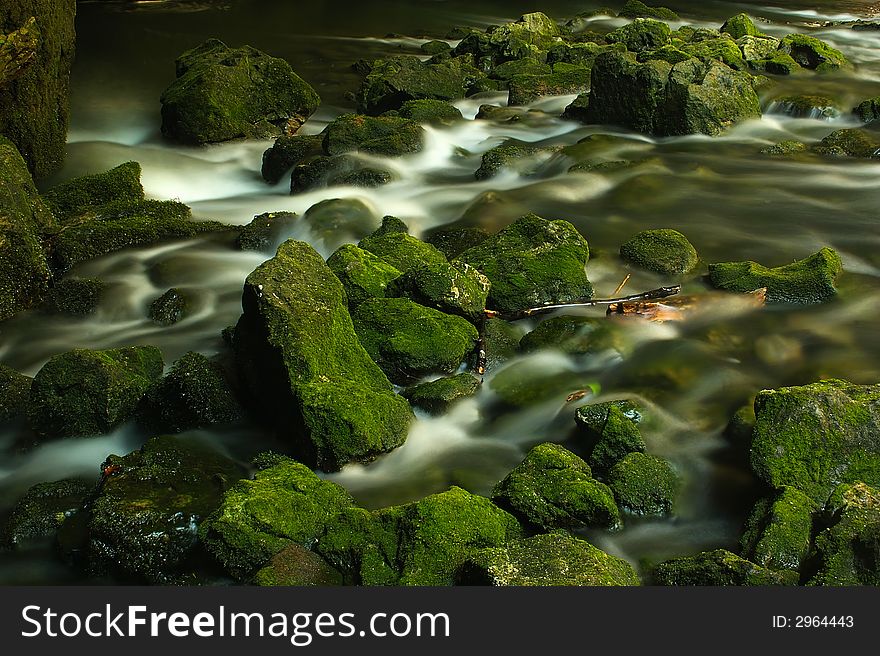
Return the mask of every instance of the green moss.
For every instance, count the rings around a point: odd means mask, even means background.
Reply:
[[[748,63],[751,68],[763,68],[761,63],[780,55],[782,54],[778,52],[779,39],[765,35],[758,36],[741,36],[736,38],[736,42],[740,49],[744,60]],[[791,60],[794,64],[795,68],[799,68],[795,62]],[[786,58],[791,56],[783,55]]]
[[[298,219],[298,215],[290,212],[271,212],[255,216],[249,224],[241,227],[237,242],[238,249],[245,251],[255,251],[267,253],[274,253],[277,247],[287,234],[291,233]]]
[[[484,180],[498,175],[502,170],[511,169],[522,175],[526,176],[535,174],[545,158],[541,156],[553,151],[549,149],[516,143],[507,143],[492,148],[482,155],[481,165],[475,173],[476,180]]]
[[[417,152],[422,149],[423,129],[413,120],[395,117],[375,117],[351,114],[345,114],[337,118],[325,128],[323,147],[327,155],[339,155],[355,151],[360,151],[378,155],[395,156]]]
[[[264,180],[272,185],[278,183],[287,172],[295,165],[309,157],[322,154],[324,135],[281,135],[272,146],[263,153],[261,172]]]
[[[28,416],[32,429],[42,438],[95,436],[108,433],[133,415],[138,404],[152,383],[162,375],[164,365],[161,352],[156,347],[131,347],[104,351],[76,350],[52,357],[39,371],[33,381],[28,406]]]
[[[799,63],[789,54],[780,51],[770,57],[750,62],[750,65],[757,70],[776,75],[791,75],[796,73],[802,69]]]
[[[511,542],[504,546],[477,551],[466,560],[460,571],[459,582],[466,585],[518,586],[639,586],[641,581],[632,566],[624,560],[606,553],[586,541],[561,533],[549,533]]]
[[[794,155],[806,152],[808,150],[808,146],[802,142],[794,140],[785,140],[776,144],[761,149],[761,154],[780,157]]]
[[[674,586],[745,586],[796,585],[798,576],[792,572],[780,572],[759,566],[723,549],[701,553],[694,556],[679,558],[667,561],[657,566],[653,573],[653,577],[655,585]]]
[[[84,316],[94,313],[100,302],[106,288],[106,283],[99,279],[89,278],[66,278],[55,284],[47,296],[41,309],[52,314],[63,314],[73,316]]]
[[[68,479],[59,481],[36,484],[27,490],[23,497],[17,501],[11,513],[0,531],[0,545],[10,549],[23,549],[32,544],[52,538],[64,520],[79,512],[94,488],[93,484],[76,479]]]
[[[744,13],[740,13],[726,20],[721,28],[721,32],[729,34],[734,39],[739,39],[745,36],[760,36],[761,34],[750,17]]]
[[[581,437],[590,454],[588,461],[599,472],[608,473],[614,465],[631,453],[644,452],[646,448],[639,426],[643,418],[643,411],[637,404],[627,400],[618,400],[583,406],[576,411],[575,420]]]
[[[634,452],[627,455],[613,466],[609,473],[608,483],[619,505],[627,511],[637,515],[660,516],[672,513],[679,482],[678,477],[667,461],[657,457],[638,452]]]
[[[449,123],[462,119],[462,115],[459,109],[448,102],[430,99],[422,99],[420,100],[413,100],[403,103],[398,111],[400,117],[414,121],[418,123]]]
[[[838,157],[876,158],[880,148],[880,140],[873,134],[861,129],[843,129],[832,132],[813,147],[812,151],[825,156]]]
[[[407,233],[405,225],[402,231],[389,231],[382,228],[358,242],[359,247],[374,254],[386,263],[400,271],[405,272],[414,267],[423,264],[441,264],[447,261],[445,256],[433,246],[421,241]]]
[[[711,284],[720,289],[738,292],[748,292],[762,288],[767,288],[767,301],[801,304],[821,303],[836,295],[835,281],[842,268],[840,257],[835,251],[829,248],[823,248],[818,252],[802,260],[786,265],[774,268],[768,268],[754,262],[734,262],[709,264],[709,276]]]
[[[11,421],[23,414],[26,409],[31,386],[33,379],[20,373],[4,364],[0,364],[0,423]]]
[[[492,308],[502,312],[511,312],[547,304],[571,302],[592,297],[593,291],[584,271],[589,255],[588,243],[571,223],[562,220],[548,221],[531,213],[517,220],[500,232],[460,255],[458,259],[476,267],[492,282],[488,301]]]
[[[591,70],[589,67],[560,63],[554,66],[553,73],[540,75],[530,74],[522,74],[511,77],[509,83],[509,105],[514,106],[524,105],[538,99],[543,96],[556,95],[579,94],[589,91]]]
[[[476,328],[465,319],[425,307],[405,298],[376,298],[366,300],[355,308],[352,315],[356,332],[365,349],[392,380],[405,383],[431,373],[441,372],[450,373],[456,370],[475,345],[478,335]]]
[[[520,349],[526,352],[548,349],[560,350],[565,353],[575,355],[594,354],[612,350],[620,352],[628,350],[618,326],[613,322],[598,318],[574,315],[563,315],[544,320],[534,330],[523,337],[520,342]]]
[[[725,435],[734,445],[750,448],[751,444],[754,427],[756,420],[753,400],[739,409],[731,418],[725,430]]]
[[[773,101],[774,105],[785,114],[798,118],[820,118],[831,119],[840,116],[842,111],[834,100],[823,96],[811,95],[793,95],[780,98]]]
[[[649,6],[639,0],[627,0],[618,15],[625,18],[652,18],[664,20],[679,20],[679,16],[673,10],[660,6]]]
[[[609,33],[606,38],[609,43],[623,43],[630,52],[638,52],[644,50],[654,50],[667,44],[670,40],[671,30],[667,24],[650,18],[637,18],[631,23],[625,25]]]
[[[681,275],[689,273],[695,269],[700,261],[696,250],[684,235],[676,230],[666,229],[642,231],[620,246],[620,254],[623,259],[636,265],[666,275]]]
[[[608,49],[621,49],[625,50],[625,46],[616,44],[611,46],[601,46],[595,43],[587,42],[585,43],[561,43],[550,48],[547,53],[547,64],[552,66],[558,63],[566,63],[578,65],[591,68],[598,54]]]
[[[530,524],[544,530],[588,526],[614,529],[619,525],[619,516],[612,492],[606,485],[595,480],[587,463],[566,449],[556,444],[545,443],[531,449],[522,463],[507,475],[493,490],[493,501],[502,507],[506,508]]]
[[[259,267],[246,278],[243,300],[244,313],[235,330],[234,349],[245,386],[252,391],[258,406],[266,413],[266,420],[288,439],[304,461],[329,470],[338,469],[348,461],[367,461],[401,444],[405,438],[411,416],[407,402],[394,394],[388,380],[361,345],[354,331],[343,286],[318,253],[306,243],[289,240],[280,247],[276,256]]]
[[[318,555],[297,544],[292,544],[287,547],[272,557],[268,565],[257,572],[254,577],[254,584],[261,586],[280,586],[291,587],[341,585],[342,577],[340,573],[329,565]]]
[[[200,536],[207,549],[233,577],[244,578],[267,563],[271,557],[293,544],[311,548],[334,516],[352,506],[354,501],[340,485],[319,479],[307,466],[286,458],[275,458],[271,465],[257,472],[252,480],[240,480],[227,492],[218,508],[200,528]]]
[[[719,61],[736,70],[746,71],[748,66],[737,43],[726,34],[718,38],[709,39],[682,45],[681,50],[693,57],[702,59]]]
[[[751,453],[751,463],[756,474],[774,488],[789,486],[797,488],[817,503],[822,503],[838,484],[861,481],[871,485],[880,485],[880,386],[857,386],[842,380],[828,380],[805,386],[765,390],[757,394],[755,403],[756,421]]]
[[[351,244],[347,244],[342,246],[329,257],[326,264],[340,280],[345,290],[349,305],[353,308],[369,298],[381,298],[385,296],[389,283],[400,276],[401,272],[369,252]]]
[[[862,101],[851,112],[860,120],[867,123],[876,120],[880,117],[880,96]]]
[[[41,37],[35,16],[31,16],[28,20],[17,29],[8,32],[0,31],[0,88],[6,87],[9,83],[22,77],[36,60]]]
[[[424,410],[431,414],[438,415],[444,414],[459,400],[473,396],[480,388],[480,380],[470,373],[464,373],[454,376],[445,377],[408,388],[401,393],[414,406]]]
[[[534,58],[525,58],[516,60],[508,61],[493,68],[490,74],[493,78],[507,81],[519,75],[546,75],[552,72],[551,65]]]
[[[557,24],[544,14],[539,12],[523,15],[518,21],[490,28],[484,33],[473,31],[463,38],[453,52],[457,55],[471,55],[477,61],[492,66],[506,62],[528,58],[543,59],[544,52],[559,41],[560,30]]]
[[[451,46],[447,41],[437,40],[431,40],[424,43],[420,46],[420,50],[427,55],[435,55],[443,53],[447,53],[451,50]]]
[[[483,318],[490,287],[490,281],[475,268],[463,262],[424,264],[412,268],[388,285],[387,295],[408,298],[422,305],[465,318],[472,322],[477,323]]]
[[[130,161],[105,172],[75,178],[52,188],[43,197],[62,224],[73,222],[91,211],[96,211],[102,206],[117,201],[135,203],[144,200],[144,192],[141,182],[141,166],[138,162]]]
[[[201,45],[182,54],[177,61],[177,78],[162,94],[162,131],[165,136],[184,143],[197,144],[225,141],[241,137],[252,138],[281,133],[291,122],[298,127],[317,109],[321,101],[314,89],[294,72],[286,61],[268,55],[252,47],[231,48],[217,39],[210,39]]]
[[[741,544],[743,555],[757,564],[771,569],[799,571],[809,552],[810,548],[814,502],[795,488],[785,487],[774,495],[761,500],[756,505],[747,521]]]
[[[436,248],[450,260],[456,257],[465,251],[485,241],[490,235],[480,227],[461,227],[459,228],[447,228],[436,230],[431,232],[427,242]]]
[[[485,342],[486,362],[486,372],[492,372],[506,364],[508,360],[517,354],[519,343],[523,335],[522,329],[515,324],[496,318],[488,318],[483,325],[482,336]],[[470,364],[472,369],[476,369],[478,356],[475,350]]]
[[[324,532],[319,538],[314,548],[332,565],[344,574],[345,582],[349,584],[372,586],[397,584],[400,576],[398,554],[398,523],[393,513],[375,513],[359,508],[350,508],[341,512],[329,521]]]
[[[791,34],[786,36],[781,40],[779,48],[780,52],[789,55],[802,67],[822,72],[838,70],[849,66],[849,62],[841,52],[831,47],[826,43],[814,37],[802,34]]]
[[[655,60],[666,62],[672,65],[688,60],[693,56],[690,52],[686,52],[671,44],[667,44],[655,50],[643,51],[638,54],[638,61],[645,62]]]

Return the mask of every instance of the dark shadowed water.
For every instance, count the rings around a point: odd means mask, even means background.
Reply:
[[[773,266],[799,259],[827,245],[839,250],[844,262],[839,298],[823,306],[714,313],[683,325],[625,325],[628,356],[571,356],[545,351],[513,363],[529,378],[568,372],[574,389],[595,382],[605,397],[649,395],[663,421],[645,437],[650,451],[671,460],[686,480],[675,519],[628,522],[622,532],[590,535],[601,546],[636,563],[736,543],[743,517],[756,495],[754,480],[721,435],[729,416],[757,390],[838,375],[863,384],[880,381],[880,234],[877,211],[880,194],[880,164],[872,161],[786,161],[759,156],[761,147],[789,138],[813,143],[851,120],[794,119],[770,112],[715,139],[701,136],[656,139],[554,118],[573,97],[545,98],[532,105],[548,113],[514,124],[479,120],[428,130],[423,152],[385,163],[400,179],[376,190],[338,187],[290,197],[284,183],[270,188],[259,178],[261,155],[271,141],[188,148],[165,143],[159,134],[159,95],[173,77],[175,56],[212,35],[235,45],[247,43],[288,60],[320,93],[325,103],[304,130],[317,133],[335,115],[354,108],[348,95],[358,84],[351,62],[409,51],[459,25],[485,26],[540,9],[560,21],[601,3],[560,1],[362,1],[357,3],[232,0],[225,2],[81,3],[69,158],[58,180],[138,160],[149,197],[181,199],[199,216],[241,225],[263,211],[304,210],[326,198],[359,197],[379,216],[393,214],[407,222],[415,234],[460,219],[495,230],[528,211],[573,222],[588,239],[594,256],[587,269],[598,295],[609,295],[629,270],[615,255],[620,244],[638,230],[667,226],[685,232],[706,262],[751,259]],[[75,347],[103,348],[132,344],[156,344],[169,363],[190,349],[212,355],[222,350],[219,332],[239,318],[242,281],[265,257],[233,250],[227,240],[212,238],[121,252],[79,266],[75,275],[101,277],[113,286],[96,315],[86,319],[52,318],[28,312],[0,326],[0,360],[32,375],[51,356]],[[488,386],[442,418],[419,417],[404,447],[369,466],[352,466],[332,476],[370,508],[412,500],[457,484],[484,494],[537,442],[568,440],[577,403],[565,403],[566,390],[522,410],[500,412]],[[857,65],[852,72],[786,81],[765,94],[764,103],[792,92],[828,95],[846,107],[880,92],[880,33],[821,25],[874,15],[870,2],[767,2],[665,2],[689,23],[714,27],[741,10],[766,20],[761,29],[775,35],[805,30],[839,47]],[[31,483],[77,475],[94,476],[105,455],[137,449],[146,436],[127,426],[111,436],[48,445],[23,456],[13,449],[14,431],[0,437],[0,506],[8,508]],[[607,159],[646,159],[644,166],[601,174],[567,174],[548,161],[540,176],[525,178],[511,172],[481,183],[472,178],[482,153],[510,137],[545,145],[569,145],[592,133],[622,134],[627,140],[608,147]],[[159,328],[145,317],[148,303],[170,287],[187,287],[201,299],[197,314],[170,328]],[[43,557],[0,561],[0,583],[69,580],[67,571]],[[246,426],[210,435],[219,447],[242,459],[273,444],[255,429]],[[635,291],[675,282],[636,270],[627,290]],[[302,228],[290,236],[310,241],[326,256],[337,246]],[[498,95],[458,102],[466,117],[473,118],[481,102],[507,103]],[[686,292],[706,290],[698,279],[686,283]]]

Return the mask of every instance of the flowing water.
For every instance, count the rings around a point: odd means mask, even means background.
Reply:
[[[736,543],[744,515],[758,493],[745,461],[721,436],[729,416],[757,390],[836,376],[867,384],[880,381],[880,233],[877,229],[880,163],[869,161],[795,161],[759,156],[760,148],[787,138],[813,142],[853,121],[846,117],[789,118],[772,99],[792,93],[822,94],[846,107],[880,93],[880,33],[822,24],[873,17],[876,8],[865,2],[825,1],[804,10],[798,2],[666,2],[690,24],[714,27],[741,10],[767,20],[760,29],[775,35],[807,30],[841,49],[857,65],[852,72],[787,80],[765,94],[765,117],[739,125],[717,138],[694,136],[658,139],[555,118],[574,97],[542,98],[519,123],[469,120],[449,127],[429,127],[423,152],[381,163],[397,174],[397,181],[374,190],[340,186],[290,197],[285,182],[268,187],[259,176],[261,157],[270,140],[191,148],[165,143],[159,133],[158,96],[172,78],[174,57],[212,35],[235,45],[247,43],[287,59],[320,93],[325,103],[302,131],[317,134],[332,117],[353,109],[349,94],[359,82],[349,67],[354,60],[407,52],[459,25],[484,26],[539,9],[559,20],[598,6],[599,2],[470,0],[422,2],[368,0],[358,3],[293,3],[282,0],[182,1],[129,3],[99,2],[80,4],[67,164],[54,182],[135,160],[141,163],[147,196],[187,202],[197,217],[243,225],[262,212],[288,210],[301,213],[325,198],[361,198],[378,217],[389,214],[402,218],[415,234],[458,220],[495,231],[526,212],[572,221],[589,240],[593,256],[587,270],[599,296],[610,294],[628,271],[615,255],[620,244],[638,230],[668,226],[686,233],[706,262],[751,259],[773,266],[799,259],[827,244],[841,252],[845,269],[836,301],[808,308],[768,307],[756,312],[713,312],[682,325],[624,325],[629,348],[625,357],[534,354],[514,363],[527,378],[560,375],[572,381],[567,389],[520,411],[500,409],[490,385],[440,418],[419,417],[403,447],[368,466],[353,465],[327,477],[344,485],[368,508],[414,500],[456,484],[484,494],[518,462],[529,447],[546,440],[570,444],[576,403],[566,403],[566,393],[588,383],[600,385],[602,398],[648,395],[662,421],[646,435],[649,451],[670,459],[685,481],[675,519],[628,521],[622,531],[587,533],[599,546],[638,563]],[[235,251],[229,238],[214,236],[115,253],[79,266],[72,275],[100,277],[111,285],[96,315],[79,319],[26,312],[0,326],[0,360],[32,376],[50,356],[76,347],[105,348],[135,344],[156,344],[170,363],[191,349],[211,355],[224,351],[219,331],[238,320],[243,279],[267,256]],[[73,476],[94,477],[105,455],[135,450],[148,436],[127,425],[109,437],[47,444],[26,454],[17,450],[15,426],[0,435],[0,513],[33,483]],[[531,177],[508,172],[480,183],[473,176],[483,152],[509,138],[544,145],[570,145],[593,133],[621,135],[602,157],[649,160],[639,167],[596,174],[567,174],[558,158],[549,157]],[[75,577],[46,554],[0,559],[0,582],[61,582]],[[196,314],[169,328],[156,326],[145,316],[148,303],[171,287],[185,287],[198,297]],[[205,434],[217,447],[242,460],[277,444],[253,426],[241,425]],[[301,224],[290,237],[308,240],[326,257],[341,241],[312,233]],[[481,103],[507,104],[502,93],[457,102],[465,117],[473,120]],[[635,270],[628,292],[675,282]],[[686,281],[685,292],[705,291],[701,280]],[[595,20],[616,26],[624,21],[600,16]]]

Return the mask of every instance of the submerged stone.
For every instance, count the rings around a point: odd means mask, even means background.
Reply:
[[[531,332],[525,335],[520,341],[520,349],[525,352],[533,352],[539,350],[557,350],[573,355],[595,354],[610,350],[621,351],[627,350],[627,346],[617,325],[605,319],[574,315],[563,315],[544,320]]]
[[[400,117],[420,123],[450,123],[462,119],[461,111],[449,102],[430,99],[421,99],[404,102],[398,111]]]
[[[529,145],[513,143],[507,143],[495,147],[483,154],[480,167],[475,173],[475,178],[480,181],[496,176],[504,170],[511,170],[521,175],[526,176],[535,174],[542,163],[553,150]]]
[[[441,415],[445,413],[458,401],[475,395],[480,388],[480,380],[470,373],[457,374],[459,375],[440,378],[430,382],[422,383],[406,389],[401,393],[412,405],[434,415]]]
[[[794,95],[775,99],[770,106],[777,112],[798,118],[831,119],[839,117],[842,111],[835,101],[824,96],[808,95]]]
[[[422,305],[465,318],[472,322],[477,323],[483,318],[490,287],[490,281],[475,268],[463,262],[421,264],[414,267],[388,285],[388,295],[408,298]]]
[[[792,572],[781,572],[762,567],[739,557],[723,548],[709,552],[703,552],[694,556],[672,559],[657,566],[653,573],[654,584],[666,586],[746,586],[795,585],[797,581],[797,574]]]
[[[773,495],[758,501],[748,520],[741,541],[743,555],[759,565],[773,569],[799,570],[807,557],[810,549],[814,502],[796,488],[784,487]]]
[[[65,520],[81,510],[86,500],[94,489],[94,485],[78,479],[67,479],[58,481],[36,484],[29,489],[17,503],[0,531],[0,545],[10,549],[17,550],[26,548],[30,545],[52,538]]]
[[[396,156],[421,151],[424,131],[417,122],[404,118],[384,116],[376,117],[351,114],[345,114],[337,118],[325,128],[323,146],[326,155],[340,155],[355,151],[360,151],[377,155]]]
[[[761,154],[778,157],[794,155],[807,152],[809,148],[805,143],[794,140],[785,140],[776,144],[761,149]]]
[[[843,129],[832,132],[813,147],[812,151],[825,156],[838,157],[877,158],[880,154],[880,139],[874,134],[862,129]]]
[[[862,101],[851,112],[860,120],[866,123],[874,121],[880,118],[880,96]]]
[[[359,239],[373,232],[379,224],[379,217],[374,207],[369,203],[357,197],[349,198],[332,198],[321,201],[310,207],[301,219],[314,237],[328,250],[333,250],[348,242]]]
[[[263,178],[267,183],[274,184],[278,183],[293,166],[310,157],[323,154],[324,135],[281,135],[272,146],[263,153],[261,172]]]
[[[678,476],[666,460],[639,452],[632,452],[616,463],[611,469],[608,476],[608,484],[621,508],[636,515],[661,516],[672,513],[679,484]]]
[[[267,253],[274,253],[280,243],[284,241],[284,237],[292,232],[298,218],[296,213],[281,211],[283,212],[270,212],[255,216],[249,224],[241,227],[237,241],[238,248],[243,251],[255,251]]]
[[[609,472],[612,467],[631,453],[644,453],[646,447],[639,425],[643,418],[643,412],[637,404],[628,400],[618,400],[583,406],[576,411],[575,420],[585,444],[590,454],[588,461],[596,470],[605,473]]]
[[[698,266],[699,257],[695,248],[682,233],[669,229],[647,230],[637,234],[620,247],[620,254],[623,259],[644,268],[666,275],[682,275],[690,272]]]

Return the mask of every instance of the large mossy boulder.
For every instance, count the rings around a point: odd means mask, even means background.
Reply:
[[[759,392],[755,401],[756,421],[751,451],[751,462],[756,475],[773,488],[794,487],[818,504],[822,504],[839,484],[861,482],[880,487],[880,385],[857,385],[841,380],[826,380],[801,387],[791,387]]]
[[[42,367],[34,378],[28,402],[28,415],[30,426],[41,438],[82,437],[104,435],[132,417],[145,393],[163,373],[164,364],[161,352],[156,347],[130,347],[101,351],[79,349],[55,356]]]
[[[735,40],[744,37],[756,37],[762,35],[751,19],[746,13],[740,13],[726,20],[721,27],[721,32],[728,34]]]
[[[844,128],[833,132],[825,137],[817,144],[812,147],[812,151],[818,154],[829,157],[849,157],[867,159],[874,159],[880,156],[880,139],[876,133],[856,128]]]
[[[799,571],[809,553],[813,523],[812,518],[816,503],[794,487],[785,487],[774,494],[758,501],[747,521],[745,530],[741,539],[742,552],[744,556],[759,565],[773,569]]]
[[[619,524],[618,510],[611,490],[606,485],[595,480],[587,463],[560,445],[545,443],[531,449],[522,463],[507,475],[493,490],[493,501],[500,506],[509,510],[529,524],[545,531],[558,528],[578,528],[583,527],[616,528]]]
[[[683,275],[691,272],[699,264],[699,257],[695,248],[682,233],[671,229],[643,230],[621,245],[620,250],[621,257],[625,260],[643,268],[651,270],[664,275]]]
[[[708,552],[703,552],[694,556],[673,559],[659,564],[653,572],[653,581],[655,585],[670,586],[754,586],[795,585],[798,581],[797,573],[788,571],[782,572],[759,566],[724,549]]]
[[[229,573],[238,578],[245,578],[268,563],[273,556],[291,545],[312,548],[334,516],[353,505],[353,500],[346,490],[333,482],[322,480],[306,466],[288,458],[276,456],[265,456],[257,460],[258,470],[252,479],[240,480],[227,491],[215,513],[201,526],[200,535],[207,549]]]
[[[421,99],[404,102],[398,111],[400,117],[414,121],[421,124],[450,124],[463,118],[461,111],[450,102],[432,99]]]
[[[487,278],[475,268],[464,262],[455,261],[450,263],[430,263],[414,267],[388,285],[388,295],[408,298],[422,305],[436,309],[446,313],[461,316],[477,324],[485,316],[484,312],[491,284]]]
[[[0,423],[12,421],[20,416],[26,411],[28,399],[33,379],[24,375],[4,364],[0,364]]]
[[[386,263],[403,273],[415,267],[425,265],[439,265],[447,262],[446,256],[435,247],[408,234],[408,229],[400,220],[394,217],[384,217],[381,227],[360,241],[358,247],[370,252]]]
[[[372,253],[351,244],[345,244],[335,251],[327,260],[327,265],[339,279],[345,290],[349,305],[353,308],[368,299],[385,297],[388,286],[391,282],[401,276],[401,272]]]
[[[640,586],[640,579],[631,565],[622,559],[604,552],[586,541],[563,533],[549,533],[511,542],[502,547],[488,548],[476,552],[467,559],[461,568],[458,577],[459,584],[469,585],[515,586]]]
[[[405,118],[386,116],[376,117],[352,114],[346,114],[338,117],[328,125],[324,132],[323,148],[326,154],[333,156],[356,151],[385,156],[397,156],[421,151],[424,131],[417,122]]]
[[[41,310],[49,314],[83,317],[94,313],[101,302],[107,288],[107,283],[99,279],[93,278],[65,278],[54,285],[45,297]]]
[[[679,478],[668,462],[658,457],[639,452],[631,452],[612,467],[608,475],[608,483],[619,506],[626,511],[636,515],[651,516],[664,516],[672,513],[679,484]]]
[[[0,530],[0,546],[14,550],[26,549],[28,546],[42,543],[54,536],[63,522],[81,510],[94,488],[94,484],[77,479],[68,479],[52,482],[40,483],[31,487],[17,502]]]
[[[667,24],[651,18],[639,18],[609,33],[605,39],[610,43],[621,43],[631,52],[639,52],[645,50],[654,50],[668,44],[671,38],[671,30]]]
[[[423,306],[405,298],[374,298],[365,300],[352,311],[352,318],[357,335],[364,348],[392,381],[402,384],[410,383],[430,373],[452,373],[458,368],[475,346],[478,336],[477,329],[466,319]]]
[[[0,133],[10,139],[17,147],[35,178],[44,178],[59,169],[64,161],[69,119],[69,77],[75,49],[75,0],[5,0],[0,6],[0,34],[7,34],[17,31],[29,40],[36,39],[34,57],[4,85],[0,85]],[[20,33],[21,28],[31,29],[30,36]],[[31,18],[36,18],[35,24],[31,23]]]
[[[769,268],[752,261],[709,264],[709,279],[712,285],[720,289],[744,293],[766,288],[768,302],[777,303],[810,304],[825,302],[836,294],[835,280],[842,270],[842,263],[837,252],[829,248],[823,248],[818,252],[800,261],[774,268]]]
[[[452,52],[456,55],[472,55],[477,62],[484,62],[490,66],[528,58],[542,59],[545,52],[560,41],[561,32],[559,26],[545,14],[538,12],[522,15],[517,22],[492,27],[483,32],[473,31],[464,37]]]
[[[51,212],[41,199],[34,184],[25,161],[11,142],[0,135],[0,322],[16,313],[37,303],[48,288],[51,276],[39,236],[53,227],[55,220]]]
[[[564,220],[549,221],[531,213],[517,220],[500,232],[461,254],[458,259],[480,270],[491,282],[488,302],[492,309],[502,312],[513,312],[544,305],[589,299],[594,292],[584,270],[589,257],[589,244],[572,224]]]
[[[338,469],[350,461],[368,461],[404,442],[412,415],[408,403],[394,393],[388,380],[360,343],[354,330],[343,285],[318,253],[306,243],[291,240],[281,245],[276,255],[249,275],[244,286],[243,313],[235,331],[233,346],[241,374],[267,424],[274,426],[291,444],[303,461],[329,471]]]
[[[360,509],[353,509],[337,516],[317,542],[315,549],[332,565],[344,573],[348,582],[365,585],[388,585],[433,586],[454,584],[456,572],[471,554],[480,549],[501,546],[510,541],[522,537],[522,529],[515,518],[486,499],[455,486],[445,492],[428,496],[417,502],[370,512]]]
[[[168,436],[151,439],[142,449],[122,457],[110,456],[104,464],[104,475],[97,495],[90,507],[89,530],[89,567],[94,575],[112,574],[133,577],[155,583],[173,583],[186,581],[185,575],[197,567],[198,527],[219,506],[224,493],[244,473],[233,461],[198,443]]]
[[[826,43],[814,37],[802,34],[791,34],[783,37],[778,48],[781,53],[788,55],[798,63],[801,67],[822,72],[834,71],[849,66],[849,62],[843,54]]]
[[[639,425],[643,419],[644,413],[637,403],[627,400],[615,400],[583,406],[576,411],[575,418],[580,437],[589,454],[588,463],[600,472],[606,475],[612,467],[631,453],[644,453],[646,446]]]
[[[509,92],[508,105],[513,106],[524,105],[545,96],[550,96],[585,93],[589,91],[591,71],[590,67],[564,63],[555,65],[552,73],[535,75],[531,74],[514,75],[509,81]]]
[[[231,48],[218,39],[210,39],[201,45],[182,54],[176,61],[177,79],[162,93],[162,132],[166,137],[188,144],[200,144],[226,141],[237,138],[262,138],[298,128],[320,105],[320,98],[313,88],[296,74],[286,61],[268,55],[252,47]]]
[[[44,198],[60,222],[64,225],[75,223],[90,212],[98,211],[102,206],[115,202],[129,202],[133,203],[144,200],[145,195],[141,180],[142,170],[139,162],[129,161],[104,172],[82,176],[68,180],[53,187],[45,193]]]
[[[650,18],[675,21],[681,19],[675,12],[668,8],[660,6],[649,6],[639,0],[627,0],[617,15],[624,18]]]

